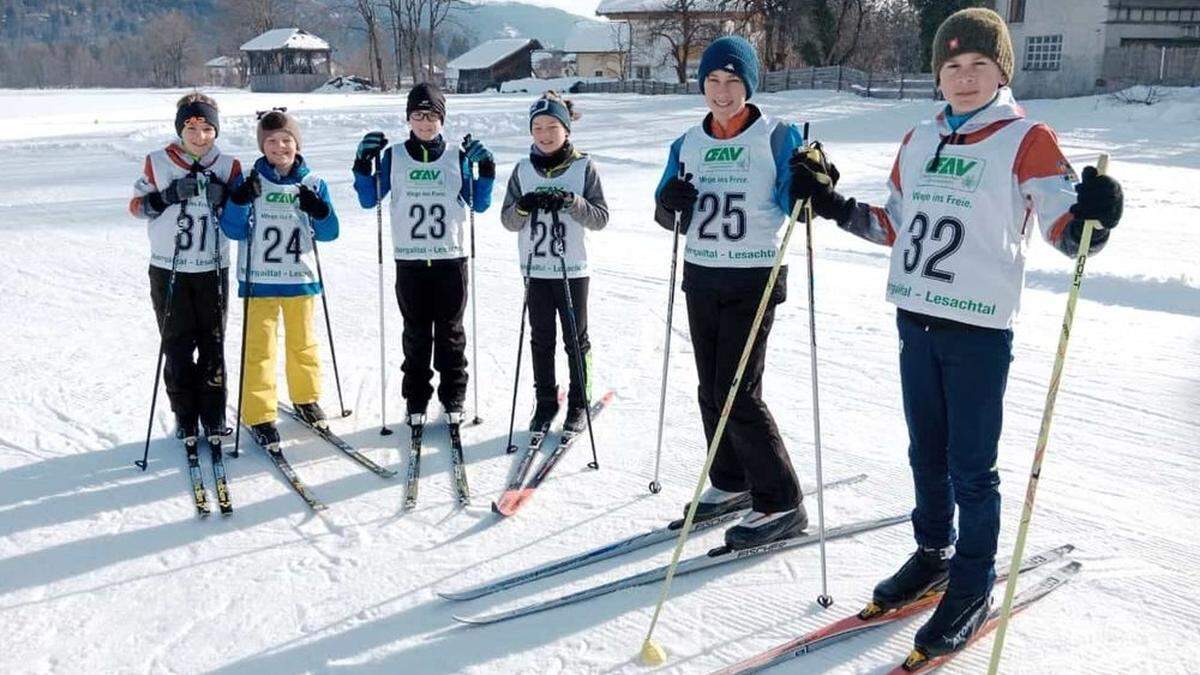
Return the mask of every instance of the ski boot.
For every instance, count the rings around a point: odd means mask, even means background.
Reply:
[[[942,549],[922,547],[917,549],[896,573],[880,582],[874,588],[872,601],[859,614],[859,618],[865,620],[903,606],[915,601],[928,593],[944,586],[948,577],[949,562],[954,553],[954,547],[950,546]]]
[[[807,514],[803,504],[798,504],[796,509],[772,513],[753,511],[745,516],[742,521],[725,531],[725,545],[729,548],[735,550],[751,548],[773,542],[792,538],[802,535],[808,524]]]

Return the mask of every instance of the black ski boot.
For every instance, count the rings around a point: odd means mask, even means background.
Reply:
[[[749,509],[752,505],[751,495],[748,491],[738,492],[725,491],[711,486],[701,494],[694,519],[694,524],[723,515]],[[684,519],[691,503],[683,505]]]
[[[312,403],[293,404],[298,415],[311,426],[322,429],[328,428],[327,418],[326,415],[317,402],[310,402]]]
[[[587,409],[585,405],[570,405],[566,414],[563,425],[563,431],[578,434],[586,430],[587,426]]]
[[[875,585],[872,602],[858,615],[864,619],[901,607],[918,599],[930,591],[944,586],[948,577],[949,562],[954,553],[954,546],[941,549],[921,547],[917,549],[896,573]]]
[[[276,448],[280,442],[280,436],[274,421],[269,421],[252,426],[251,431],[257,443],[265,449],[270,450]]]
[[[752,510],[741,522],[725,531],[725,543],[728,548],[736,550],[756,547],[764,544],[796,537],[802,535],[808,524],[807,514],[803,504],[799,504],[796,509],[768,514]]]
[[[552,424],[559,411],[560,406],[556,397],[554,398],[539,398],[536,405],[529,427],[529,431],[540,431]]]
[[[927,659],[944,655],[961,649],[966,646],[985,623],[991,608],[991,593],[965,592],[956,591],[951,585],[946,591],[932,616],[917,632],[914,639],[914,654],[909,656],[910,660],[918,655]]]

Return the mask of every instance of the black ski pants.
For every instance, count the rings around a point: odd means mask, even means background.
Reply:
[[[536,395],[539,401],[555,400],[557,396],[557,383],[555,370],[556,316],[561,324],[565,351],[567,355],[570,380],[567,403],[572,407],[583,407],[590,397],[590,342],[588,336],[588,301],[589,277],[569,278],[569,285],[575,321],[576,333],[572,338],[566,295],[562,279],[532,278],[528,280],[528,311],[530,330],[530,343]],[[582,360],[584,373],[579,372]]]
[[[751,491],[754,510],[762,512],[777,512],[796,508],[802,499],[794,470],[775,422],[761,395],[767,343],[776,307],[786,296],[785,278],[781,276],[773,289],[771,302],[767,307],[709,475],[712,486],[727,491]],[[685,288],[690,332],[698,376],[698,400],[707,441],[711,443],[761,297],[762,283],[755,287],[738,284]]]
[[[402,339],[404,358],[402,366],[402,395],[406,400],[408,413],[424,413],[434,390],[432,386],[433,368],[439,373],[438,397],[447,411],[462,411],[468,382],[467,361],[465,354],[467,342],[463,321],[468,295],[468,270],[466,258],[449,260],[417,261],[396,261],[396,294],[404,325]]]
[[[228,268],[221,269],[219,277],[215,271],[190,273],[177,272],[173,293],[170,289],[171,270],[149,266],[151,297],[164,350],[163,379],[173,412],[180,421],[194,423],[199,419],[206,427],[223,428],[225,423],[226,390],[224,344],[228,290]]]

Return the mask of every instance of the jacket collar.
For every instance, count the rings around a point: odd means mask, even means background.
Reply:
[[[956,130],[951,130],[947,121],[945,108],[938,112],[933,120],[941,136],[949,136],[953,134],[966,135],[982,130],[998,122],[1024,118],[1026,114],[1022,106],[1017,103],[1009,87],[1002,87],[992,102],[977,112],[961,126]]]
[[[254,164],[254,169],[265,179],[277,184],[298,184],[302,182],[309,170],[302,156],[298,154],[291,170],[287,176],[279,176],[274,167],[265,157],[259,157]]]

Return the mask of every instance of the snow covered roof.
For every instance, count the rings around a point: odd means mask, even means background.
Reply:
[[[606,22],[584,21],[576,24],[565,40],[563,49],[564,53],[602,53],[621,52],[629,49],[629,24],[621,22]]]
[[[672,0],[602,0],[596,10],[597,15],[636,13],[649,13],[667,11],[672,4]],[[734,13],[721,7],[721,0],[696,0],[691,7],[692,11],[722,12]]]
[[[537,40],[522,38],[505,38],[491,40],[481,44],[451,61],[446,65],[447,69],[468,70],[487,68],[512,55],[519,51],[532,45],[534,49],[540,49],[541,45]]]
[[[219,56],[210,60],[205,63],[205,67],[213,67],[228,68],[237,67],[240,61],[237,57],[227,56]]]
[[[316,51],[329,50],[331,45],[322,39],[299,28],[282,28],[267,31],[245,43],[239,48],[243,51],[271,51],[281,49],[286,49],[306,51]]]

